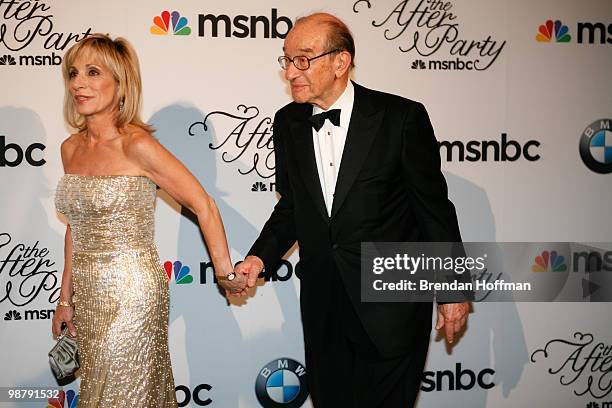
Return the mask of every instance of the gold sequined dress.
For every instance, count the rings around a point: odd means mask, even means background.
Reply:
[[[57,188],[55,201],[57,209],[66,216],[71,228],[73,246],[72,269],[77,337],[81,362],[80,376],[81,382],[78,401],[78,408],[119,407],[165,408],[177,406],[168,347],[169,294],[166,274],[161,265],[154,242],[154,203],[156,195],[156,186],[149,178],[137,176],[87,176],[66,174],[61,179]]]

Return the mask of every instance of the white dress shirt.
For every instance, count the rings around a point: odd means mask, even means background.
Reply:
[[[322,127],[318,132],[312,129],[314,150],[318,174],[328,214],[330,217],[332,207],[336,183],[353,107],[354,99],[354,86],[349,80],[347,86],[341,95],[328,110],[337,109],[341,109],[340,120],[340,126],[335,126],[328,120],[325,121]],[[325,111],[317,106],[313,106],[313,115]]]

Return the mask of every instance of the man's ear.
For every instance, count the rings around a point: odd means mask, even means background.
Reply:
[[[336,68],[335,73],[337,78],[344,76],[350,68],[352,60],[350,53],[346,51],[341,51],[336,55],[335,68]]]

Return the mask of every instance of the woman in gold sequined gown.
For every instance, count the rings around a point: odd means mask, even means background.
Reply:
[[[245,277],[234,275],[222,222],[214,202],[191,173],[150,135],[152,130],[139,119],[141,86],[137,57],[128,41],[95,34],[74,45],[64,56],[63,71],[66,87],[64,110],[66,121],[78,131],[63,142],[61,152],[65,174],[59,182],[56,193],[56,207],[68,220],[65,241],[65,261],[59,302],[53,320],[53,335],[58,336],[64,323],[77,339],[81,362],[79,373],[81,381],[78,408],[111,407],[138,407],[157,408],[177,406],[168,346],[169,295],[166,275],[159,260],[153,237],[154,205],[157,185],[196,214],[220,282],[228,295],[244,295]]]

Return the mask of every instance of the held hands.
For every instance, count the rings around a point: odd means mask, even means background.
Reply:
[[[438,330],[444,328],[445,332],[445,336],[449,344],[452,344],[454,340],[455,334],[462,330],[466,324],[469,311],[469,302],[465,302],[463,303],[452,303],[440,305],[437,306],[438,310],[437,321],[435,328]]]
[[[255,286],[256,280],[264,267],[263,261],[259,258],[255,256],[247,256],[245,260],[234,267],[234,273],[235,275],[232,280],[226,278],[227,274],[217,277],[218,284],[224,288],[227,296],[230,297],[240,297],[246,295],[248,288]]]
[[[235,273],[233,279],[229,280],[227,276],[228,274],[217,276],[217,282],[225,291],[226,296],[231,297],[240,297],[246,295],[247,284],[247,280],[244,275],[239,273]]]
[[[247,276],[247,285],[249,288],[255,286],[257,278],[264,268],[264,263],[258,256],[250,255],[245,258],[245,260],[237,265],[234,270],[237,275]]]
[[[71,335],[74,337],[76,336],[76,331],[75,327],[73,323],[74,312],[73,307],[68,306],[58,305],[56,308],[52,322],[52,331],[54,339],[55,339],[61,334],[62,330],[62,324],[65,323]]]

